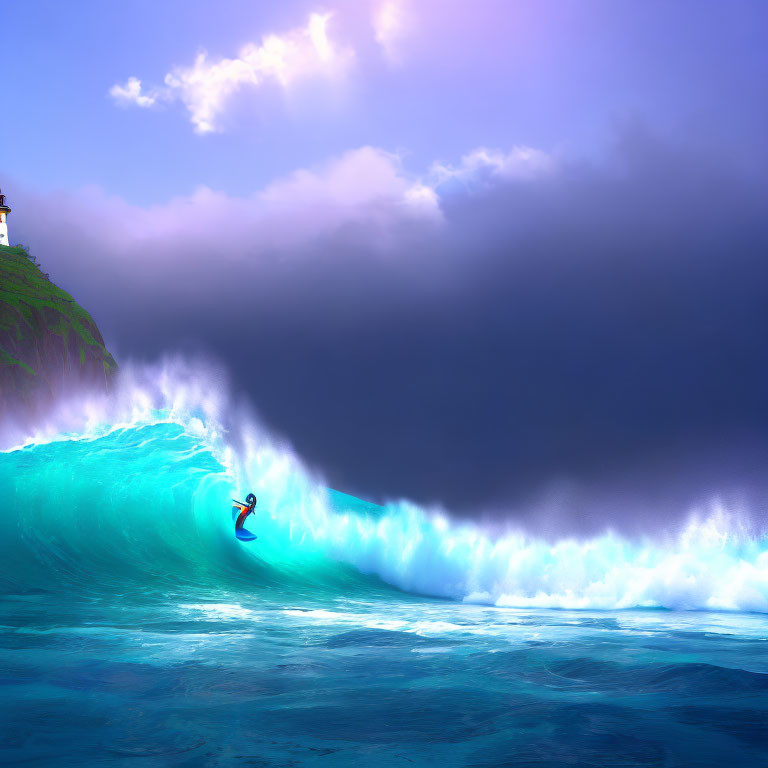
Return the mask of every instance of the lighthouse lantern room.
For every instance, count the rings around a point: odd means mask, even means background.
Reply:
[[[0,193],[0,245],[7,246],[10,244],[8,236],[7,218],[11,210],[6,204],[4,195]]]

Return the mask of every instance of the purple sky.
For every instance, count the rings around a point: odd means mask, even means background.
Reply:
[[[650,521],[715,493],[739,494],[760,508],[768,429],[766,341],[768,113],[768,10],[763,2],[460,2],[399,0],[263,3],[241,1],[108,4],[92,0],[66,5],[28,0],[2,10],[5,115],[0,123],[0,183],[14,210],[9,223],[12,241],[28,243],[50,274],[92,311],[117,356],[148,357],[183,348],[221,359],[270,425],[283,433],[338,487],[372,498],[407,495],[470,514],[570,516],[586,527],[617,516]]]

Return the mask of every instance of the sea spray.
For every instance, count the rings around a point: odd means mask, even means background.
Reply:
[[[454,520],[446,512],[401,501],[378,507],[328,489],[319,474],[307,469],[288,446],[271,435],[245,406],[231,401],[224,378],[213,369],[176,359],[152,366],[125,366],[114,393],[79,397],[59,404],[46,423],[0,455],[0,496],[3,500],[0,582],[4,590],[76,588],[95,593],[118,590],[127,584],[161,590],[184,582],[201,587],[240,589],[258,584],[272,589],[376,590],[376,579],[400,590],[428,596],[513,607],[597,609],[662,608],[768,612],[768,537],[741,525],[739,517],[715,500],[674,537],[666,533],[630,538],[611,532],[587,539],[548,540],[519,531],[493,537],[476,524]],[[230,498],[254,491],[260,501],[252,524],[259,541],[244,545],[233,538]]]

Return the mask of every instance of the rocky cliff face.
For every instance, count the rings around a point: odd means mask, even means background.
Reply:
[[[115,361],[105,347],[103,339],[93,319],[71,296],[49,281],[23,248],[0,247],[0,420],[16,411],[42,408],[64,389],[85,385],[102,389],[108,386],[111,375],[116,371]]]

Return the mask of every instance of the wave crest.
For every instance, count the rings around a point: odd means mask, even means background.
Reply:
[[[550,541],[517,531],[494,537],[479,525],[454,521],[443,511],[400,501],[379,507],[327,489],[320,476],[308,470],[289,447],[268,433],[245,405],[232,402],[224,377],[214,369],[177,360],[151,366],[131,366],[122,371],[115,391],[107,396],[80,396],[62,404],[17,447],[0,454],[0,492],[8,504],[1,521],[0,580],[7,590],[65,582],[112,589],[123,580],[168,584],[183,579],[236,589],[257,579],[278,589],[311,585],[320,589],[370,588],[371,582],[353,574],[370,575],[406,592],[500,606],[616,609],[644,607],[679,609],[768,611],[768,539],[751,531],[718,501],[696,514],[679,534],[630,538],[609,532],[593,538]],[[240,545],[231,534],[230,497],[253,489],[259,498],[258,515],[253,524],[260,538],[254,545]]]

